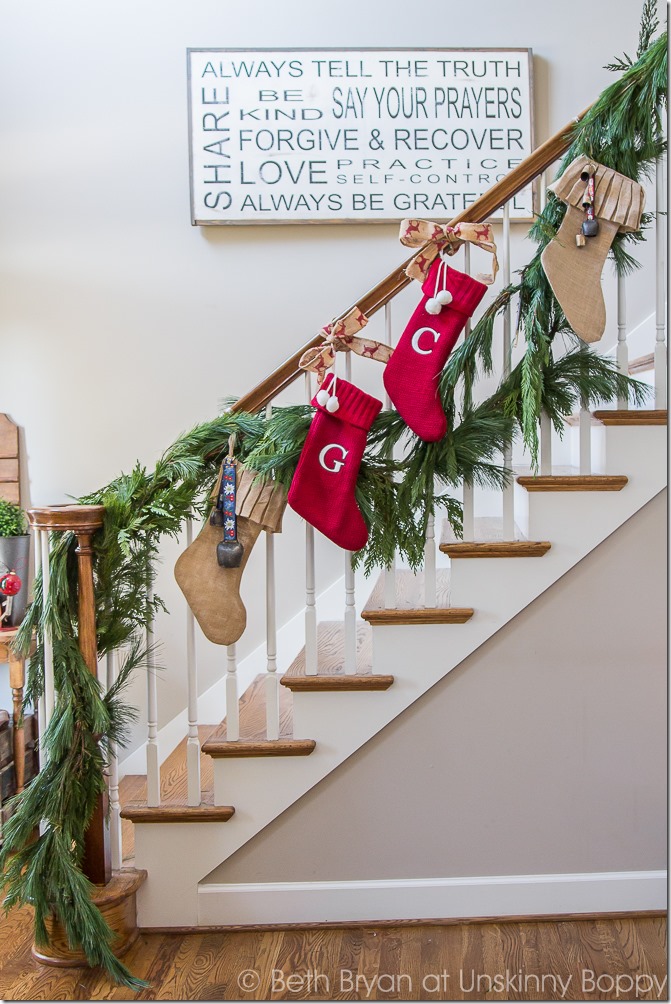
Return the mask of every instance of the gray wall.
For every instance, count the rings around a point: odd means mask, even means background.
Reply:
[[[662,869],[666,861],[666,495],[664,491],[395,721],[210,875],[212,882],[341,880]]]

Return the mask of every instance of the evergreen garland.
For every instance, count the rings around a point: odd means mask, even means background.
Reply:
[[[137,991],[142,986],[114,956],[107,925],[90,899],[91,885],[81,872],[84,833],[103,781],[111,743],[123,746],[125,729],[136,713],[123,702],[123,687],[148,658],[140,637],[161,601],[146,602],[147,584],[153,578],[159,542],[163,536],[177,536],[188,516],[206,514],[211,487],[231,434],[236,434],[236,455],[254,469],[289,486],[313,413],[307,405],[274,409],[271,417],[228,412],[178,438],[151,472],[140,466],[80,502],[106,506],[104,527],[94,538],[94,569],[99,655],[124,647],[126,652],[116,685],[104,694],[88,670],[73,639],[77,633],[77,565],[74,534],[61,534],[52,540],[49,603],[43,602],[41,577],[36,578],[34,598],[21,628],[18,645],[27,654],[35,630],[39,647],[29,666],[25,703],[35,704],[43,692],[43,634],[48,627],[53,638],[56,705],[43,741],[46,766],[15,800],[15,812],[5,826],[1,860],[7,907],[30,903],[35,909],[35,934],[38,945],[46,941],[45,918],[51,913],[61,920],[72,945],[81,945],[91,963],[104,966],[113,979]],[[354,559],[368,571],[389,565],[397,552],[415,569],[422,565],[427,521],[442,506],[458,534],[461,528],[461,505],[449,494],[461,481],[500,487],[509,476],[498,460],[518,427],[536,463],[539,415],[545,409],[558,431],[579,402],[588,407],[628,396],[639,405],[646,389],[618,372],[613,362],[574,345],[566,354],[552,353],[556,335],[576,341],[544,275],[539,256],[562,222],[565,205],[553,197],[530,231],[539,248],[516,282],[499,294],[462,346],[453,353],[441,377],[440,391],[450,430],[440,443],[424,443],[412,434],[395,411],[381,412],[370,431],[355,495],[370,530],[369,543]],[[560,170],[581,152],[637,180],[664,150],[659,111],[666,99],[666,34],[651,42],[656,26],[653,0],[645,0],[637,62],[625,57],[610,68],[623,72],[574,130],[574,139]],[[518,323],[526,338],[525,356],[487,401],[474,405],[473,392],[479,369],[491,374],[494,321],[517,297]],[[623,273],[636,266],[627,248],[644,237],[639,233],[618,235],[611,250],[617,269]],[[404,460],[393,459],[396,445],[403,446]],[[460,413],[456,404],[458,385],[463,391]],[[32,839],[41,822],[41,836]]]
[[[576,357],[562,372],[577,374],[586,366],[586,376],[579,381],[584,407],[630,395],[637,404],[642,400],[640,390],[621,383],[621,391],[614,390],[618,382],[613,361],[590,353],[575,335],[551,289],[541,263],[542,252],[556,234],[565,215],[566,205],[550,192],[547,204],[528,234],[538,247],[529,264],[519,273],[520,279],[502,291],[474,328],[468,339],[453,353],[443,374],[443,387],[455,387],[458,379],[463,378],[465,390],[464,407],[468,409],[479,362],[485,374],[492,371],[492,341],[495,319],[517,300],[518,329],[525,333],[526,349],[521,365],[517,367],[501,402],[506,414],[515,414],[535,468],[538,461],[538,431],[541,412],[547,411],[555,428],[561,432],[566,411],[559,409],[563,399],[550,392],[555,366],[553,344],[559,334],[571,345],[568,355]],[[666,151],[661,114],[667,99],[667,32],[651,43],[651,38],[658,25],[653,0],[646,0],[643,11],[636,64],[626,56],[607,68],[624,72],[621,78],[606,89],[574,129],[572,142],[557,172],[558,176],[581,153],[635,180],[651,175],[656,159]],[[628,248],[645,239],[644,232],[654,217],[644,212],[640,231],[616,234],[610,253],[618,273],[624,276],[638,267]]]

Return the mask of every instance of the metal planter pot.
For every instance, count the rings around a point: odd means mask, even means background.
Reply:
[[[8,618],[2,621],[1,628],[17,627],[21,622],[25,614],[28,600],[30,535],[0,537],[0,575],[13,571],[20,577],[22,585],[20,591],[12,597],[11,613]],[[4,606],[7,598],[0,594],[0,603]]]

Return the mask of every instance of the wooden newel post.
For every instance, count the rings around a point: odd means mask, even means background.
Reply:
[[[103,526],[104,506],[65,505],[32,509],[28,511],[29,522],[34,529],[49,532],[72,532],[77,536],[78,576],[78,591],[79,647],[88,669],[97,679],[97,643],[93,573],[93,550],[91,544],[93,534]],[[83,870],[91,882],[97,885],[105,885],[111,880],[111,845],[107,815],[108,799],[106,794],[99,797],[97,806],[85,835]]]

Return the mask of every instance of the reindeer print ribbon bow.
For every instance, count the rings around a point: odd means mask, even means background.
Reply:
[[[439,252],[443,249],[449,255],[455,254],[461,245],[468,242],[491,252],[493,256],[492,273],[488,275],[478,273],[475,278],[488,286],[494,282],[498,269],[497,250],[491,225],[486,224],[460,223],[453,227],[424,220],[405,219],[400,223],[400,242],[411,248],[420,247],[421,251],[412,260],[406,269],[406,275],[421,282],[425,280],[431,264]]]
[[[391,347],[375,340],[357,337],[355,333],[361,330],[369,321],[356,305],[346,315],[323,328],[324,341],[321,345],[305,350],[298,364],[301,369],[316,372],[320,384],[322,383],[327,370],[334,365],[336,351],[352,351],[363,357],[377,360],[386,364],[389,360],[393,351]]]

